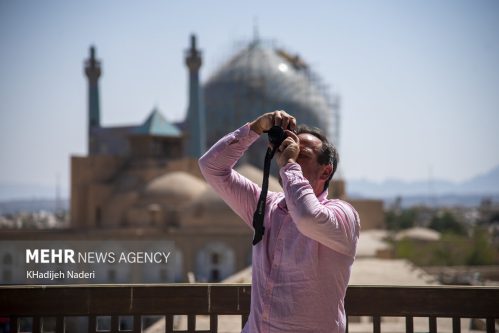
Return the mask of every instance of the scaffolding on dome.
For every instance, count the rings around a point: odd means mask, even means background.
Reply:
[[[338,95],[330,92],[330,88],[304,59],[287,51],[281,47],[277,47],[275,42],[255,39],[242,47],[210,77],[204,86],[206,119],[208,132],[207,142],[210,146],[231,129],[235,129],[265,112],[277,109],[283,109],[296,117],[299,123],[303,123],[319,128],[325,132],[329,139],[337,145],[339,144],[339,126],[340,116]],[[258,153],[250,151],[249,157],[247,161],[260,168],[264,151],[260,148]]]

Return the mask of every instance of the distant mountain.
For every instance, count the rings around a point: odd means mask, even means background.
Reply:
[[[495,194],[499,193],[499,166],[486,173],[472,178],[471,179],[460,184],[458,187],[462,192],[473,193],[488,193],[490,194],[495,193]]]
[[[399,180],[388,180],[381,182],[376,182],[365,180],[347,180],[347,192],[352,196],[384,198],[399,196],[457,196],[476,196],[499,195],[499,165],[489,172],[479,175],[461,183],[457,183],[441,180],[407,182]]]

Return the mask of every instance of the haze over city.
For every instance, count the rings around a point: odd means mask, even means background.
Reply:
[[[340,152],[342,172],[347,179],[365,179],[376,181],[395,179],[414,181],[432,178],[460,182],[486,172],[499,165],[499,140],[495,137],[499,120],[499,3],[492,1],[451,1],[427,2],[410,1],[330,2],[311,1],[293,6],[285,1],[240,3],[227,1],[197,2],[192,1],[135,3],[128,1],[95,1],[70,3],[62,1],[32,2],[0,2],[0,154],[0,183],[52,186],[59,180],[66,197],[69,186],[69,155],[86,155],[87,82],[83,72],[83,61],[88,57],[89,47],[94,44],[104,72],[99,82],[102,125],[139,124],[155,106],[171,121],[183,120],[187,107],[187,72],[183,58],[191,33],[195,33],[204,56],[201,77],[203,83],[230,56],[238,43],[250,41],[257,34],[259,38],[273,40],[291,52],[299,54],[341,98]]]

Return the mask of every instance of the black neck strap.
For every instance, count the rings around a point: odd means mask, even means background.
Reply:
[[[257,204],[257,208],[254,213],[253,218],[254,237],[252,244],[255,245],[260,242],[263,237],[265,229],[264,226],[264,218],[265,212],[266,200],[268,189],[268,185],[270,170],[271,161],[274,155],[275,150],[269,147],[266,152],[264,164],[264,170],[262,186],[260,196]]]

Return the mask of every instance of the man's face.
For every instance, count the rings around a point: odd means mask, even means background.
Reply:
[[[323,191],[324,182],[327,180],[329,175],[332,171],[332,167],[329,165],[322,165],[318,163],[318,158],[322,144],[321,140],[312,134],[303,133],[298,135],[300,142],[300,152],[296,161],[301,167],[304,176],[309,182],[314,190],[315,194],[318,195]]]

